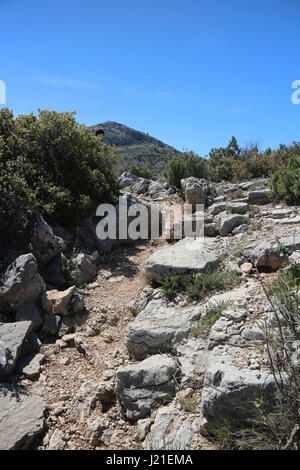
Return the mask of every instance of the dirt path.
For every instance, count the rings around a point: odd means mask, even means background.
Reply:
[[[121,247],[113,251],[106,263],[102,263],[97,279],[92,283],[86,286],[84,290],[87,315],[82,319],[83,323],[76,331],[76,335],[82,336],[83,348],[74,347],[66,347],[60,339],[54,344],[44,344],[40,350],[46,355],[39,380],[32,382],[24,379],[23,384],[35,392],[43,396],[50,409],[50,413],[46,420],[48,432],[40,449],[45,449],[54,430],[60,429],[66,439],[66,449],[90,449],[94,448],[87,440],[85,426],[71,416],[75,401],[74,398],[83,383],[88,380],[97,381],[109,380],[114,374],[115,369],[130,362],[124,343],[124,335],[127,324],[135,319],[129,308],[130,303],[140,300],[140,294],[145,285],[143,270],[144,263],[152,253],[166,242],[160,241],[156,242],[140,243],[133,246]],[[107,446],[101,444],[101,448],[122,449],[138,449],[142,445],[135,439],[136,427],[125,422],[120,415],[118,406],[114,403],[109,410],[103,412],[97,406],[92,417],[103,417],[108,418],[110,422],[109,429],[117,431],[113,434],[112,440],[107,439]]]

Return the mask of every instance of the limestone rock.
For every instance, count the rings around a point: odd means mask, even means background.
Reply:
[[[45,315],[44,316],[44,325],[43,323],[42,331],[46,333],[51,335],[55,335],[58,331],[61,320],[61,318],[57,315],[51,314],[47,314]]]
[[[16,322],[23,321],[30,321],[32,324],[32,328],[37,330],[41,327],[43,323],[43,319],[40,313],[35,304],[31,303],[27,304],[25,304],[18,308],[15,319],[16,319]]]
[[[72,280],[77,286],[81,286],[93,280],[97,274],[98,269],[97,268],[98,257],[94,257],[90,255],[83,253],[79,253],[74,260],[75,266],[76,266],[71,272],[71,276]]]
[[[181,180],[181,185],[183,190],[186,203],[192,205],[195,209],[197,204],[202,204],[206,206],[207,204],[207,200],[209,193],[209,187],[207,181],[204,179],[200,179],[193,177],[189,177]]]
[[[269,268],[273,270],[279,269],[284,263],[288,262],[288,256],[280,253],[277,242],[266,242],[262,243],[255,248],[252,252],[250,256],[250,260],[259,268]],[[300,249],[300,234],[295,236],[283,238],[279,240],[282,244],[291,250],[291,251]]]
[[[171,351],[173,347],[189,335],[191,326],[191,322],[199,319],[201,315],[201,306],[192,306],[182,309],[175,307],[169,307],[160,299],[152,299],[147,305],[139,314],[134,321],[127,326],[125,337],[125,343],[129,352],[138,358],[142,358],[149,353],[154,354],[160,352],[167,352]]]
[[[126,418],[130,421],[136,421],[147,416],[151,411],[155,403],[163,403],[169,401],[175,395],[176,389],[175,375],[177,371],[178,366],[174,360],[164,355],[155,355],[141,362],[123,367],[117,370],[117,385],[116,392],[123,412]]]
[[[31,443],[35,437],[43,431],[44,427],[44,412],[46,407],[41,397],[29,393],[19,387],[0,384],[0,450],[5,450],[26,449]]]
[[[233,214],[235,215],[225,215],[221,217],[220,222],[220,234],[221,236],[225,236],[232,232],[235,228],[244,223],[249,219],[245,216],[237,214]]]
[[[231,213],[234,214],[246,214],[249,210],[249,204],[245,203],[237,202],[233,202],[226,204],[226,210]]]
[[[42,298],[43,307],[47,313],[53,314],[57,314],[66,315],[67,313],[67,308],[75,290],[75,286],[73,286],[64,291],[52,290],[45,293]]]
[[[7,308],[16,309],[20,306],[27,303],[35,303],[45,289],[45,285],[43,280],[37,271],[38,267],[36,258],[30,253],[18,257],[7,269],[2,278],[0,286],[0,308]]]
[[[139,177],[128,172],[125,172],[120,175],[119,180],[123,188],[131,185],[135,183],[139,178]]]
[[[144,272],[147,277],[153,281],[158,282],[163,281],[166,277],[181,274],[197,274],[203,272],[210,271],[217,267],[219,262],[219,257],[214,239],[204,239],[200,238],[194,239],[187,238],[172,245],[165,246],[155,252],[147,261],[145,265]]]
[[[271,191],[268,189],[258,189],[260,190],[249,191],[247,196],[249,204],[268,204],[270,201]]]
[[[33,253],[37,259],[40,265],[44,265],[57,256],[61,251],[63,247],[63,240],[60,238],[54,235],[52,228],[46,223],[44,219],[40,216],[36,221],[34,225],[33,232],[31,239]]]
[[[181,388],[183,389],[190,388],[195,389],[199,389],[203,384],[205,368],[206,356],[206,340],[199,338],[194,338],[185,343],[180,344],[176,349],[176,353],[179,362],[181,366]]]
[[[63,450],[66,444],[65,441],[64,435],[62,431],[58,429],[56,429],[52,435],[49,443],[48,450]]]
[[[217,426],[223,423],[227,419],[231,420],[236,419],[241,423],[250,417],[254,402],[256,398],[272,399],[275,391],[275,383],[274,379],[269,372],[262,372],[246,368],[242,369],[237,368],[233,363],[229,355],[218,356],[213,352],[208,357],[202,395],[201,412],[201,433],[206,434],[213,433]]]
[[[1,352],[0,371],[0,376],[8,374],[12,372],[21,353],[22,347],[26,337],[30,332],[32,328],[31,321],[20,321],[22,322],[0,324],[0,342],[2,353]]]
[[[44,359],[44,355],[42,354],[33,354],[31,355],[25,356],[20,358],[17,363],[16,366],[15,370],[20,373],[24,374],[27,378],[31,379],[36,377],[39,375],[41,363],[42,363]]]
[[[226,210],[226,203],[222,201],[223,202],[217,202],[210,206],[209,209],[209,213],[213,215],[217,215],[222,212]],[[224,198],[225,200],[225,197]]]
[[[112,381],[102,382],[95,382],[90,380],[83,383],[75,397],[76,401],[75,405],[73,409],[72,414],[75,418],[79,417],[81,421],[85,422],[97,405],[98,404],[108,404],[115,400],[114,384]]]
[[[151,427],[150,432],[146,438],[146,450],[190,450],[192,441],[194,434],[194,432],[189,422],[187,422],[177,409],[171,405],[160,408],[157,412],[154,423]]]

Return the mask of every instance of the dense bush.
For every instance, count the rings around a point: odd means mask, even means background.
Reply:
[[[4,243],[8,236],[16,236],[18,230],[22,232],[29,219],[29,212],[35,210],[40,212],[48,221],[70,226],[80,219],[93,213],[96,206],[102,201],[110,201],[117,195],[118,186],[114,171],[114,151],[104,143],[102,137],[96,137],[83,126],[76,122],[74,113],[49,111],[39,111],[38,116],[32,114],[20,116],[14,119],[12,112],[3,108],[0,112],[0,243]]]
[[[252,178],[267,177],[276,171],[280,166],[284,147],[282,145],[278,151],[272,151],[268,149],[264,152],[259,152],[258,146],[255,143],[245,147],[240,147],[233,136],[227,147],[223,148],[212,149],[209,154],[209,159],[207,163],[209,179],[213,181],[220,181],[224,180],[236,182]]]
[[[153,175],[152,173],[148,168],[141,166],[136,165],[132,165],[130,169],[130,173],[136,176],[147,179],[153,179]]]
[[[174,157],[169,160],[167,165],[167,169],[165,173],[168,183],[172,186],[181,187],[181,179],[193,176],[197,178],[205,178],[207,175],[206,167],[206,163],[205,159],[202,159],[193,153],[189,152],[180,156]]]
[[[287,163],[284,162],[280,169],[271,176],[269,181],[269,185],[274,195],[282,199],[286,202],[291,204],[295,204],[300,203],[300,152],[299,155],[292,156],[288,159]]]

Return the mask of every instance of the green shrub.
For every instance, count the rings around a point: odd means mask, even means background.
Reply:
[[[153,179],[153,175],[151,171],[147,168],[142,166],[133,165],[130,169],[130,173],[136,176],[143,178],[152,180]]]
[[[300,155],[297,155],[290,158],[286,164],[286,162],[281,166],[279,170],[272,175],[269,180],[269,186],[273,194],[277,197],[283,199],[286,203],[291,204],[296,204],[300,203]]]
[[[192,277],[186,284],[184,292],[187,296],[194,300],[198,300],[206,295],[210,292],[222,289],[225,285],[225,280],[228,275],[222,271],[216,270],[211,272],[205,273],[200,274],[202,275]]]
[[[76,122],[74,113],[50,111],[39,111],[38,116],[33,114],[21,115],[14,119],[12,112],[4,108],[0,112],[0,244],[7,240],[7,229],[11,238],[19,233],[23,234],[29,219],[29,212],[35,210],[41,213],[49,221],[61,224],[65,226],[74,224],[83,218],[92,214],[99,203],[112,201],[118,194],[118,185],[114,170],[114,151],[105,144],[102,137],[97,137],[88,131],[86,127]]]
[[[181,179],[183,179],[192,176],[198,178],[204,178],[207,176],[206,165],[206,160],[202,159],[194,154],[189,153],[182,156],[179,156],[172,158],[168,161],[167,168],[165,175],[169,184],[178,188],[181,188]]]
[[[166,278],[160,283],[160,287],[163,293],[172,299],[180,292],[192,300],[199,301],[210,293],[223,289],[225,287],[229,287],[236,283],[236,273],[227,273],[222,270],[215,270],[215,271],[204,273],[197,275],[190,275],[187,279],[179,276],[170,276]]]
[[[181,291],[180,281],[179,277],[175,276],[176,277],[168,277],[163,280],[160,287],[163,293],[168,297],[172,299],[173,298]]]

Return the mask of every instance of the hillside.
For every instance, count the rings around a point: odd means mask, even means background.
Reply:
[[[143,132],[138,131],[121,124],[110,121],[99,124],[104,130],[104,140],[109,145],[115,145],[119,153],[123,158],[123,165],[122,170],[129,170],[132,165],[141,165],[151,170],[154,176],[160,175],[166,167],[167,162],[171,156],[180,155],[181,152],[153,137]]]

